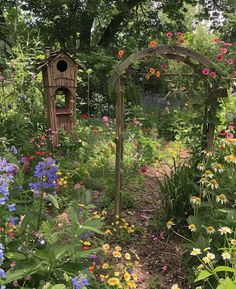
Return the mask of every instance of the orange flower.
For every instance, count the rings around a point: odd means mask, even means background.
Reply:
[[[161,74],[160,71],[157,71],[155,74],[156,77],[159,78]]]
[[[122,58],[124,54],[124,50],[119,50],[117,54],[118,56],[118,58]]]
[[[156,41],[153,40],[149,42],[149,44],[151,48],[155,48],[157,44]]]
[[[91,265],[88,270],[89,272],[93,272],[95,268],[95,266],[93,265]]]
[[[154,68],[150,68],[149,71],[151,74],[155,74],[155,69]]]
[[[148,74],[147,73],[145,77],[147,81],[148,80],[150,79],[150,75]]]

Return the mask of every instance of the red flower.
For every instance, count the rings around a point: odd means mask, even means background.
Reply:
[[[221,137],[225,137],[227,133],[226,130],[221,130],[219,134]]]
[[[149,80],[150,79],[150,75],[148,74],[145,75],[146,80]]]
[[[227,60],[229,61],[227,61],[229,65],[230,65],[234,64],[234,60],[231,58],[229,59]]]
[[[118,58],[122,58],[124,54],[124,50],[119,50],[117,54]]]
[[[207,68],[203,68],[205,69],[202,69],[202,73],[205,75],[209,75],[210,71],[211,70]]]
[[[216,72],[212,71],[210,74],[211,77],[215,79],[217,75]]]
[[[185,42],[184,39],[180,39],[180,43],[183,44]]]
[[[38,155],[42,156],[45,155],[45,152],[41,151],[36,151],[35,154]]]
[[[232,43],[223,42],[223,45],[226,46],[232,46]]]
[[[183,37],[183,33],[182,32],[178,32],[177,35],[179,38]]]
[[[147,171],[147,167],[145,166],[143,166],[140,168],[140,172],[143,174],[145,174]]]
[[[151,74],[155,74],[155,69],[154,68],[150,68],[149,71]]]
[[[161,67],[163,71],[166,71],[167,67],[167,65],[166,64],[162,64]]]
[[[81,119],[85,119],[85,120],[89,118],[87,114],[81,114]]]
[[[89,247],[88,246],[84,246],[83,249],[85,251],[89,250]]]
[[[227,53],[227,49],[224,47],[222,48],[221,49],[221,53],[226,54]]]
[[[157,42],[153,40],[149,42],[149,44],[151,48],[155,48],[157,43],[155,43]]]
[[[217,56],[217,60],[222,61],[223,60],[223,56],[220,52]]]
[[[28,157],[28,160],[31,161],[34,159],[34,156],[32,155]]]
[[[91,132],[95,135],[96,135],[98,131],[95,129]]]
[[[218,43],[219,42],[219,38],[215,37],[213,40],[214,43]]]
[[[170,39],[172,37],[173,33],[171,32],[167,32],[166,35],[166,37]]]

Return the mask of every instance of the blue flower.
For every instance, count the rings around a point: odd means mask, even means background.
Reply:
[[[9,220],[10,225],[15,226],[19,219],[18,217],[14,217]]]
[[[8,207],[9,212],[12,212],[16,210],[16,204],[9,204]]]
[[[89,284],[88,280],[84,277],[82,277],[82,283],[84,286],[88,286]]]
[[[0,278],[5,279],[6,279],[6,275],[4,270],[1,268],[0,269]]]
[[[3,285],[2,284],[1,289],[6,289],[6,287],[7,286]]]
[[[73,277],[72,279],[71,277],[71,281],[72,285],[76,288],[74,289],[81,289],[81,285],[80,281],[78,277]]]

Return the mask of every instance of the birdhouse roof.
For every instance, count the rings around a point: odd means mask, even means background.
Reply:
[[[44,66],[48,64],[55,59],[60,56],[63,55],[67,56],[70,60],[74,62],[74,64],[83,69],[84,69],[83,65],[82,64],[78,64],[64,49],[60,49],[59,51],[55,51],[50,53],[49,57],[46,58],[41,61],[40,62],[37,67],[37,70],[41,70]]]

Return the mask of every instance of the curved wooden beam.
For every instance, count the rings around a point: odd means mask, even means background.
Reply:
[[[174,46],[172,47],[168,46],[163,45],[153,48],[148,48],[144,50],[131,55],[123,62],[116,68],[115,72],[112,76],[110,80],[110,84],[115,87],[115,84],[118,80],[120,75],[124,73],[127,69],[134,61],[138,61],[144,59],[148,59],[158,55],[166,58],[180,61],[185,63],[193,67],[194,66],[192,62],[190,62],[190,58],[191,59],[195,60],[204,67],[210,67],[212,66],[212,62],[206,57],[190,49],[184,47]],[[189,64],[192,63],[192,65]]]

